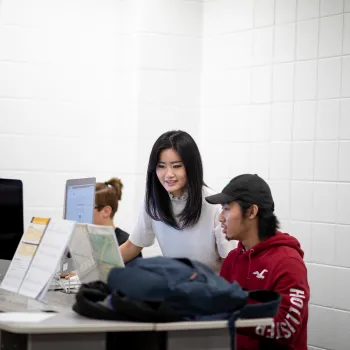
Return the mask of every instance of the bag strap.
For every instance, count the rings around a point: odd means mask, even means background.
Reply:
[[[281,300],[281,295],[277,292],[269,290],[257,290],[248,292],[248,298],[259,303],[253,304],[246,304],[241,310],[237,310],[237,314],[238,318],[263,318],[274,317],[278,312]]]
[[[228,321],[230,332],[231,350],[236,350],[236,334],[235,323],[237,319],[242,318],[246,319],[253,318],[263,318],[274,317],[278,313],[279,307],[281,300],[281,295],[275,291],[265,290],[257,290],[248,292],[248,298],[260,303],[255,304],[246,304],[242,309],[238,310],[231,315]]]

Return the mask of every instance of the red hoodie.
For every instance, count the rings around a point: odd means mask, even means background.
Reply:
[[[287,234],[278,231],[275,236],[269,238],[246,251],[240,241],[236,249],[232,250],[224,261],[221,269],[220,275],[230,282],[237,281],[241,287],[248,290],[267,289],[276,291],[281,294],[282,299],[279,311],[274,320],[274,326],[259,327],[246,329],[242,328],[238,329],[237,340],[237,350],[277,349],[294,350],[307,350],[307,335],[309,288],[307,276],[307,270],[303,260],[303,252],[297,239]]]

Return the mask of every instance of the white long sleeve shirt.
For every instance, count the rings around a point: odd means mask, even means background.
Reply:
[[[206,187],[203,187],[202,194],[202,209],[200,219],[194,226],[180,230],[178,230],[160,221],[155,221],[147,214],[144,203],[139,213],[136,225],[129,238],[132,243],[141,247],[148,247],[152,245],[157,237],[159,245],[164,256],[176,258],[188,258],[202,262],[211,268],[216,272],[219,272],[221,265],[221,258],[225,258],[230,251],[236,247],[237,241],[230,242],[226,240],[225,236],[222,232],[221,225],[218,219],[220,214],[221,209],[221,205],[211,205],[205,201],[205,197],[216,193]],[[186,204],[187,197],[186,195],[181,198],[170,197],[173,211],[175,217],[182,212]]]

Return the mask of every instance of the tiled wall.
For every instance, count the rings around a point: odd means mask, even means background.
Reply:
[[[202,151],[205,156],[205,169],[209,184],[219,189],[226,184],[228,179],[242,172],[255,172],[266,178],[270,184],[276,201],[276,212],[282,223],[283,229],[299,239],[303,247],[308,267],[311,295],[309,338],[310,349],[350,349],[350,304],[347,300],[350,283],[350,204],[350,1],[334,0],[214,0],[204,2],[203,41],[203,52],[201,129]]]
[[[25,223],[33,215],[61,217],[65,182],[69,178],[96,176],[98,181],[104,181],[113,176],[121,177],[125,186],[123,198],[116,217],[116,224],[129,232],[133,229],[136,217],[144,192],[145,171],[151,146],[160,133],[173,128],[183,128],[195,136],[198,132],[200,105],[200,70],[202,6],[200,1],[172,0],[168,2],[153,0],[92,0],[86,1],[76,0],[55,2],[36,0],[1,0],[0,5],[0,163],[0,177],[19,178],[24,181]],[[151,248],[150,254],[160,252]]]
[[[37,0],[1,0],[0,9],[0,177],[20,177],[25,183],[26,222],[31,215],[62,216],[64,181],[69,177],[96,176],[100,181],[114,175],[120,176],[125,184],[124,196],[116,221],[123,229],[132,230],[143,191],[145,168],[151,145],[161,132],[174,128],[186,129],[199,141],[205,167],[205,181],[218,191],[234,175],[247,171],[258,173],[270,182],[275,197],[277,213],[285,230],[299,238],[304,248],[312,292],[309,341],[311,349],[348,349],[350,341],[350,305],[347,291],[350,284],[350,207],[348,203],[350,196],[350,0],[136,0],[66,1],[55,3]]]
[[[133,18],[128,28],[130,34],[127,40],[135,49],[134,64],[132,73],[137,85],[136,104],[138,139],[136,154],[135,175],[135,206],[131,210],[133,215],[129,216],[132,221],[129,225],[132,230],[144,193],[145,177],[149,155],[154,142],[163,132],[173,129],[179,129],[186,130],[195,138],[199,137],[200,107],[200,82],[202,31],[202,6],[201,1],[189,0],[128,0],[123,2],[125,7],[125,18]],[[157,243],[153,246],[142,251],[144,256],[160,254],[160,249]]]
[[[115,1],[65,1],[57,2],[33,0],[2,0],[0,11],[0,177],[21,178],[24,184],[25,223],[33,215],[62,217],[65,179],[77,177],[97,176],[98,180],[106,180],[111,176],[121,176],[125,184],[125,203],[121,204],[120,215],[133,205],[135,170],[137,133],[136,116],[125,112],[130,95],[125,80],[126,72],[125,67],[122,3]],[[125,149],[130,149],[129,155],[125,158]]]

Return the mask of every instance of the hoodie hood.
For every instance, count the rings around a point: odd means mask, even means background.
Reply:
[[[247,251],[245,249],[241,242],[238,243],[238,250],[242,253],[248,253],[250,257],[252,257],[266,250],[279,246],[283,246],[291,248],[295,250],[300,256],[302,258],[304,257],[304,253],[302,249],[298,240],[294,237],[288,234],[277,231],[275,235],[259,243]]]

